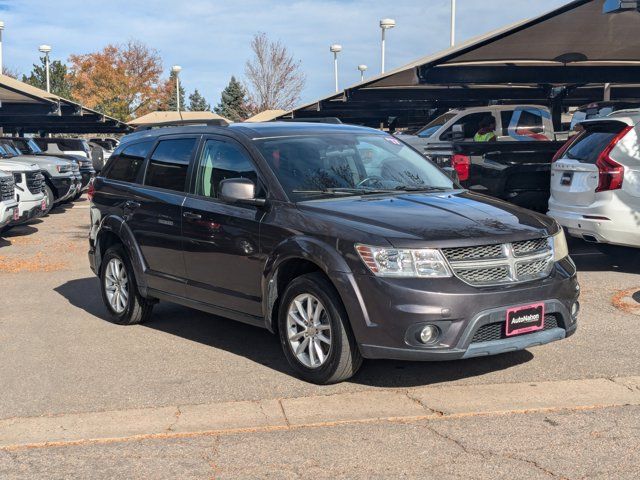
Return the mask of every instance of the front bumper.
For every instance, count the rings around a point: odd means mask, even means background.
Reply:
[[[366,358],[409,360],[449,360],[496,354],[522,349],[562,339],[572,334],[577,329],[576,318],[569,312],[579,296],[575,265],[567,258],[556,264],[550,276],[545,279],[524,284],[491,288],[478,288],[467,285],[455,278],[433,280],[417,279],[388,279],[366,275],[337,274],[333,277],[343,300],[361,353]],[[508,337],[504,334],[506,311],[510,308],[544,301],[546,315],[552,315],[556,324],[547,322],[554,328]],[[416,337],[419,330],[428,324],[437,326],[441,333],[435,343],[430,345],[421,344]],[[485,341],[473,337],[480,328],[495,323],[503,332],[497,340]]]
[[[17,220],[11,221],[10,225],[16,225],[24,223],[35,218],[40,217],[43,213],[42,204],[44,199],[44,195],[42,198],[23,201],[21,200],[18,205],[19,213],[19,217]]]
[[[0,202],[0,227],[3,227],[9,224],[13,220],[15,211],[18,210],[18,204],[15,200],[10,203],[6,202]]]
[[[64,200],[70,197],[72,193],[75,193],[75,188],[76,182],[75,177],[71,176],[66,176],[62,177],[51,177],[50,180],[55,192],[55,202],[59,202]]]

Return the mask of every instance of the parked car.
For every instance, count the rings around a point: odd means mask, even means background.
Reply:
[[[0,233],[11,221],[19,219],[19,208],[18,203],[15,197],[15,188],[13,174],[0,170]]]
[[[27,164],[35,164],[40,168],[44,177],[45,184],[44,191],[47,203],[47,209],[44,213],[46,214],[53,206],[74,197],[81,185],[79,173],[74,173],[75,163],[50,156],[30,155],[22,155],[6,140],[0,139],[0,157]]]
[[[639,134],[640,110],[623,110],[600,119],[581,121],[583,130],[566,144],[553,163],[551,173],[551,195],[548,214],[559,222],[569,234],[593,243],[603,251],[628,263],[635,259],[640,260],[640,227],[640,151]]]
[[[0,170],[12,174],[14,178],[15,197],[18,203],[18,215],[13,217],[9,225],[3,227],[5,230],[10,227],[25,223],[44,214],[48,209],[47,200],[43,192],[44,182],[44,177],[36,164],[30,164],[12,160],[0,159]]]
[[[490,106],[455,109],[449,111],[439,116],[413,135],[401,135],[402,140],[422,152],[424,148],[444,142],[472,140],[480,128],[480,121],[489,116],[493,116],[496,121],[495,133],[498,141],[514,141],[551,140],[555,139],[553,125],[548,108],[537,105],[496,105]]]
[[[273,122],[247,125],[160,128],[127,135],[91,187],[90,265],[99,277],[103,300],[114,323],[131,324],[148,320],[156,300],[170,301],[277,331],[288,362],[303,379],[318,383],[338,382],[356,373],[363,357],[414,360],[449,360],[503,353],[563,339],[576,331],[579,287],[562,229],[551,218],[461,188],[434,164],[392,136],[373,129],[343,125]]]
[[[38,137],[33,139],[43,152],[56,154],[79,155],[87,159],[91,160],[91,150],[88,143],[85,139],[79,138],[46,137]]]
[[[43,152],[33,138],[23,137],[0,137],[0,141],[7,143],[20,153],[30,155],[52,156],[73,162],[77,165],[77,169],[81,179],[81,187],[76,193],[73,199],[77,199],[88,189],[88,185],[95,175],[94,162],[83,155],[68,153],[57,153],[53,152],[47,153]]]
[[[504,141],[500,142],[458,142],[436,143],[425,148],[424,154],[442,168],[450,167],[456,170],[461,185],[472,191],[489,195],[502,199],[523,207],[545,213],[548,209],[551,162],[557,151],[565,144],[561,141],[531,142]]]
[[[589,103],[578,108],[572,115],[570,126],[570,130],[575,130],[577,124],[590,119],[603,118],[617,111],[640,107],[640,102],[635,101],[615,100],[613,101],[604,101]]]

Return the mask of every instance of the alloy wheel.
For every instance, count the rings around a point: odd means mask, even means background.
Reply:
[[[111,258],[106,266],[105,277],[105,289],[107,298],[110,306],[115,313],[120,314],[127,308],[129,296],[127,272],[123,262],[117,258]]]
[[[314,369],[323,366],[330,354],[332,342],[331,329],[328,313],[320,300],[313,295],[306,293],[296,296],[289,306],[287,316],[287,338],[291,349],[300,363],[306,367]]]

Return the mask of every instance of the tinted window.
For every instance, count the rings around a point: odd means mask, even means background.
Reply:
[[[446,140],[448,135],[451,134],[454,125],[463,125],[464,138],[473,138],[478,131],[480,127],[479,126],[480,121],[485,117],[489,116],[491,114],[488,112],[481,112],[467,115],[463,117],[458,120],[452,125],[441,135],[441,139]]]
[[[220,181],[231,178],[247,178],[253,181],[257,188],[259,188],[258,177],[252,161],[240,147],[232,143],[215,140],[208,140],[205,145],[199,164],[196,185],[196,194],[211,197],[217,197],[219,190]],[[257,195],[260,196],[261,192],[257,191]]]
[[[154,141],[148,141],[134,144],[127,147],[117,156],[114,156],[109,163],[109,167],[107,173],[105,174],[106,178],[130,182],[135,182],[139,172],[149,151],[153,145]]]
[[[184,191],[189,163],[194,148],[196,144],[196,138],[184,138],[180,139],[163,140],[159,142],[151,157],[146,171],[145,180],[145,185],[178,191]]]
[[[565,154],[566,158],[577,160],[583,163],[588,163],[595,164],[600,153],[605,149],[618,133],[622,129],[617,127],[613,129],[598,129],[588,130],[582,134],[580,138],[571,146]]]

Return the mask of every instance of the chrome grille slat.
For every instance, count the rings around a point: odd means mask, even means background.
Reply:
[[[42,192],[44,188],[44,177],[40,171],[30,172],[26,174],[26,181],[27,187],[32,194],[38,194]]]
[[[551,240],[547,238],[534,239],[503,244],[452,248],[447,248],[442,250],[454,274],[463,281],[474,286],[488,286],[523,282],[543,278],[549,275],[553,266],[553,252]]]

